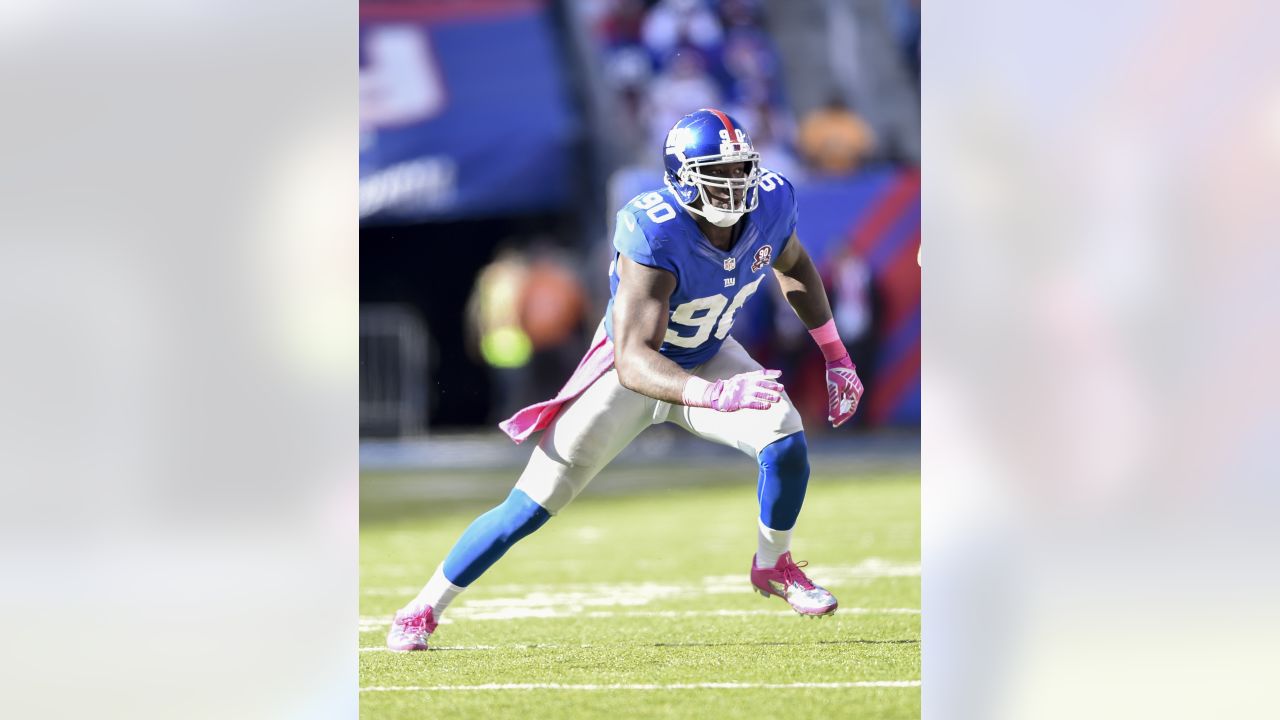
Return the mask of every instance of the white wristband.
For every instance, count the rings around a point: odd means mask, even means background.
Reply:
[[[712,383],[696,376],[691,376],[684,387],[682,393],[682,403],[687,406],[694,407],[709,407],[705,400],[708,389],[711,387]]]

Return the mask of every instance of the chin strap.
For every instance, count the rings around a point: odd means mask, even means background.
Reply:
[[[711,223],[719,227],[730,227],[737,223],[745,213],[739,212],[729,212],[713,206],[704,206],[701,214]]]
[[[677,196],[677,200],[684,209],[707,220],[718,227],[733,227],[746,213],[744,212],[731,212],[706,205],[700,209],[682,201]]]

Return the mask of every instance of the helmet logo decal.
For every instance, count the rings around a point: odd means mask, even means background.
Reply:
[[[772,249],[771,245],[764,245],[757,251],[751,268],[753,272],[757,272],[767,265],[771,262]]]
[[[675,155],[682,154],[685,148],[696,142],[696,137],[692,129],[688,127],[675,127],[669,132],[666,143],[665,153],[669,155]]]

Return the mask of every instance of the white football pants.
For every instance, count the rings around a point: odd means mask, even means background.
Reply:
[[[784,392],[782,400],[767,410],[742,410],[730,413],[663,402],[626,389],[619,382],[616,370],[611,368],[575,399],[564,406],[544,434],[515,486],[554,515],[569,504],[612,459],[649,425],[670,421],[704,439],[737,448],[754,458],[763,447],[803,429],[800,415]],[[712,381],[763,369],[732,336],[726,338],[716,355],[691,371],[697,376]]]

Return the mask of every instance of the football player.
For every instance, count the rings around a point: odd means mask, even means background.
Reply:
[[[829,615],[837,609],[836,598],[808,578],[789,553],[792,533],[804,499],[810,470],[801,418],[778,381],[779,371],[762,369],[730,334],[736,316],[771,273],[825,356],[830,420],[837,427],[852,417],[864,390],[837,331],[819,273],[795,233],[797,212],[794,190],[784,178],[761,167],[746,130],[720,110],[702,109],[681,118],[668,133],[664,151],[665,187],[636,196],[618,212],[610,277],[611,300],[591,348],[557,397],[521,411],[500,425],[518,444],[538,430],[545,431],[508,499],[472,522],[416,598],[396,613],[386,642],[391,650],[423,650],[447,606],[510,548],[565,508],[623,448],[651,423],[672,422],[705,439],[740,449],[758,461],[758,546],[748,580],[761,595],[782,597],[798,614]]]

